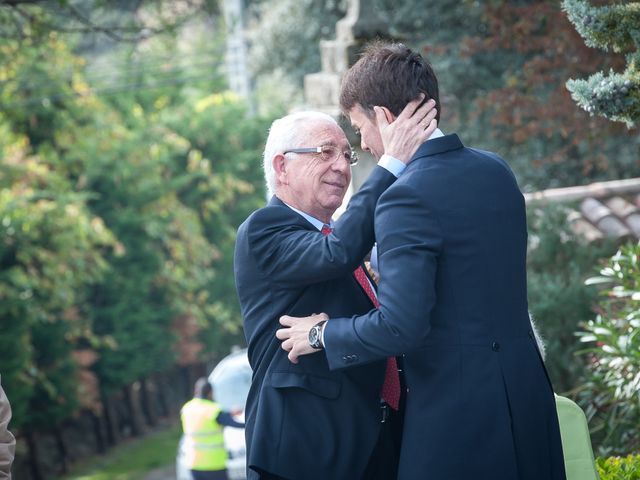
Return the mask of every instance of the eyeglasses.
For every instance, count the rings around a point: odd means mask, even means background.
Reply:
[[[343,151],[337,147],[330,145],[325,145],[318,147],[305,147],[289,149],[283,152],[283,154],[292,153],[320,153],[323,161],[328,162],[335,162],[342,154],[351,166],[357,164],[358,160],[357,153],[352,149]]]

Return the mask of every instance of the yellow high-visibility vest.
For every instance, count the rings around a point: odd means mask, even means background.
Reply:
[[[224,445],[223,428],[216,420],[221,410],[220,406],[214,402],[206,399],[194,398],[185,404],[181,410],[181,418],[184,437],[185,465],[192,470],[204,470],[208,471],[225,470],[227,455]]]

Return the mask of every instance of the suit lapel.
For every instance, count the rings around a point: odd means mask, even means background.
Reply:
[[[306,219],[293,210],[288,206],[284,202],[274,195],[269,201],[267,207],[284,207],[290,212],[291,216],[293,222],[297,223],[301,226],[308,230],[318,231],[317,228]]]

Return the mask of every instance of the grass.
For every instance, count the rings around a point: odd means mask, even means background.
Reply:
[[[181,433],[181,429],[178,424],[169,429],[151,433],[142,438],[128,441],[109,450],[106,454],[89,459],[74,467],[71,473],[65,476],[62,480],[140,480],[150,471],[174,463],[178,444]]]

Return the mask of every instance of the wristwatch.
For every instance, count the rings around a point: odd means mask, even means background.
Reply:
[[[312,348],[317,349],[322,349],[324,346],[322,342],[322,333],[323,327],[327,320],[322,320],[312,327],[309,331],[308,338],[309,344]]]

